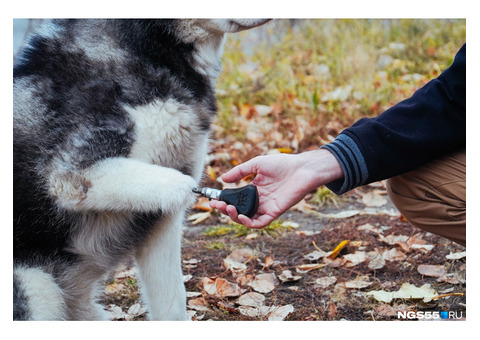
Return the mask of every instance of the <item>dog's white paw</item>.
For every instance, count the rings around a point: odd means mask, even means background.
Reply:
[[[162,188],[160,193],[160,200],[163,210],[168,213],[176,212],[189,207],[195,202],[195,195],[192,190],[196,185],[196,181],[191,176],[185,175],[177,171],[172,169],[171,173],[169,173],[167,177],[163,178]]]

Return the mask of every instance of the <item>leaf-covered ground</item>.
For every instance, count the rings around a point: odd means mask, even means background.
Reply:
[[[466,319],[466,260],[464,248],[437,236],[423,232],[410,225],[393,209],[389,201],[370,200],[371,193],[384,197],[381,186],[360,188],[350,194],[336,207],[320,207],[309,203],[313,197],[292,209],[266,230],[248,230],[230,223],[213,212],[204,222],[194,225],[190,223],[185,227],[183,253],[183,267],[188,298],[188,310],[192,320],[297,320],[308,321],[331,320],[399,320],[397,313],[410,311],[435,312],[447,311],[454,312],[456,317]],[[147,316],[138,289],[134,268],[123,268],[106,285],[101,299],[114,320],[144,320]],[[418,296],[392,297],[391,292],[404,292],[406,283],[415,286]],[[331,253],[340,243],[347,243],[335,256]]]

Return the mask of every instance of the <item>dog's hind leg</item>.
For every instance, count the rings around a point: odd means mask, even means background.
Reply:
[[[141,294],[147,305],[150,320],[186,320],[186,296],[181,267],[181,242],[183,211],[174,215],[164,216],[156,227],[152,236],[148,238],[145,245],[136,253],[136,259],[139,270],[140,278]]]
[[[35,320],[39,321],[56,320],[62,320],[66,319],[66,306],[62,291],[50,274],[45,272],[41,268],[19,266],[14,269],[14,281],[13,287],[14,299],[13,320]]]

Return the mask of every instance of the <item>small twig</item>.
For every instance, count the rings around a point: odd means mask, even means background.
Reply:
[[[322,250],[316,245],[315,241],[312,241],[313,246],[319,251],[322,252],[324,251]]]
[[[451,296],[464,296],[464,293],[450,293],[448,294],[444,294],[433,297],[432,300],[433,300],[446,297]]]

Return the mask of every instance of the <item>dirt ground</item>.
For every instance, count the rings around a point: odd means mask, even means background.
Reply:
[[[205,232],[225,223],[224,218],[214,212],[204,222],[194,225],[189,222],[185,228],[183,247],[183,268],[190,316],[194,321],[215,320],[268,320],[273,318],[272,310],[282,307],[279,319],[284,320],[319,321],[324,320],[400,320],[397,312],[454,312],[449,319],[466,319],[466,257],[448,260],[447,255],[461,253],[466,249],[440,237],[420,231],[402,218],[389,202],[379,207],[369,209],[358,199],[376,188],[364,187],[350,193],[338,206],[318,209],[321,213],[342,213],[360,211],[351,217],[330,218],[300,209],[291,209],[279,219],[284,222],[284,227],[268,231],[251,231],[240,236],[234,232],[215,233]],[[121,268],[116,275],[106,282],[100,300],[114,320],[144,320],[148,317],[139,292],[134,268]],[[417,298],[394,299],[389,302],[382,302],[367,294],[372,291],[398,292],[405,282],[419,287],[429,284],[437,296],[432,300]],[[240,271],[227,268],[225,260],[235,249],[248,250],[252,254],[245,262],[245,267]],[[335,258],[314,258],[305,256],[319,249],[326,252],[331,251],[343,240],[350,240]],[[274,272],[274,287],[263,291],[252,284],[252,280]],[[262,307],[242,304],[240,296],[252,296],[251,292],[263,296]],[[239,290],[231,294],[221,290],[219,282]],[[374,265],[371,254],[382,254],[386,260]],[[298,272],[302,265],[310,265],[318,267],[307,272]],[[288,270],[293,277],[283,282],[281,278]],[[355,260],[355,255],[369,254],[365,260]],[[209,282],[216,284],[217,291],[212,291]]]

